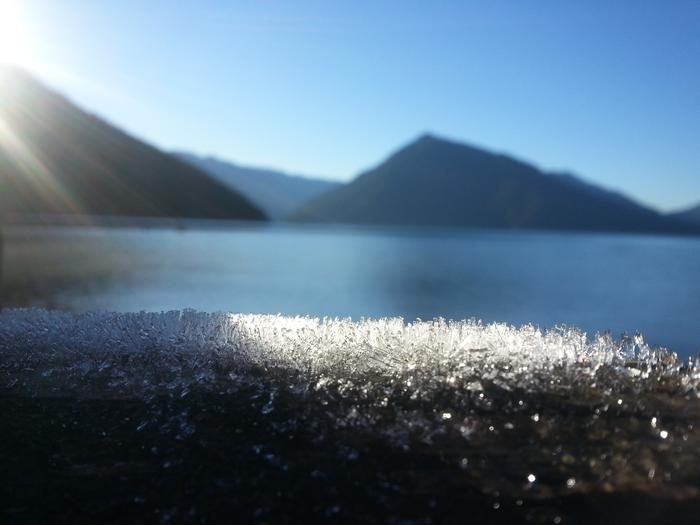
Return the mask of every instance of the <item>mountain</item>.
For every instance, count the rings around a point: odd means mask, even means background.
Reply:
[[[206,172],[221,182],[241,193],[266,212],[271,219],[280,220],[285,218],[297,210],[306,203],[326,192],[339,187],[340,183],[325,180],[292,175],[277,171],[239,166],[227,161],[223,161],[211,156],[203,157],[184,152],[178,152],[174,154],[184,161]]]
[[[0,210],[6,214],[74,214],[161,217],[263,220],[265,214],[246,198],[203,172],[129,135],[95,116],[84,111],[59,94],[47,88],[23,71],[10,67],[0,67]]]
[[[690,209],[682,211],[669,214],[668,216],[672,218],[683,222],[687,224],[691,224],[695,225],[700,226],[700,205],[699,205]]]
[[[620,195],[594,186],[569,175],[547,174],[528,164],[510,157],[428,135],[424,135],[392,155],[377,167],[362,174],[349,184],[321,196],[308,204],[292,217],[296,220],[364,224],[445,226],[490,228],[638,232],[700,233],[698,229],[663,216]]]

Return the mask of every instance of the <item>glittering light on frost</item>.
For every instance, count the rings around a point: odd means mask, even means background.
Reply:
[[[573,388],[604,388],[604,380],[656,387],[661,373],[672,376],[686,392],[697,388],[700,376],[695,369],[679,377],[681,364],[673,353],[648,347],[638,335],[631,346],[605,335],[590,338],[578,330],[566,328],[544,330],[528,325],[518,328],[502,324],[486,324],[476,321],[435,321],[407,323],[399,318],[358,321],[265,315],[211,314],[192,311],[130,314],[95,312],[80,314],[30,309],[0,311],[0,357],[5,383],[22,387],[21,375],[55,381],[61,388],[72,385],[80,389],[84,378],[101,377],[100,388],[139,391],[161,387],[173,392],[177,382],[179,396],[188,396],[190,387],[238,380],[252,368],[271,373],[291,374],[317,391],[342,381],[346,390],[360,384],[363,392],[370,392],[387,407],[396,391],[418,398],[440,388],[449,388],[489,404],[486,389],[565,392]],[[438,413],[445,422],[454,420],[454,411]],[[264,410],[274,411],[274,395]],[[538,423],[542,417],[535,412],[531,419]],[[604,376],[596,377],[600,370],[607,370]],[[73,382],[58,381],[69,376]]]

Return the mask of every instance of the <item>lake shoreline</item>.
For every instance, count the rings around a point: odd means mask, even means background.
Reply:
[[[443,225],[377,224],[361,224],[295,220],[268,220],[262,221],[248,220],[207,219],[163,217],[142,217],[95,215],[16,215],[4,218],[4,228],[63,228],[150,229],[203,231],[261,229],[297,230],[307,232],[319,231],[324,232],[375,234],[379,235],[456,236],[467,234],[521,235],[582,236],[643,237],[678,239],[700,239],[700,233],[686,232],[674,232],[607,230],[596,230],[553,228],[547,229],[525,228],[472,227]]]

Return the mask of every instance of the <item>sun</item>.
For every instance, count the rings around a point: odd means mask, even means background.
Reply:
[[[23,13],[20,9],[21,0],[0,0],[0,64],[5,63],[17,65],[28,65],[32,59],[31,47],[23,18]]]

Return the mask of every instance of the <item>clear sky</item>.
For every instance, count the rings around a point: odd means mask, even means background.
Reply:
[[[512,154],[546,169],[568,170],[665,210],[700,202],[700,1],[464,1],[334,1],[101,0],[0,0],[6,11],[0,57],[20,63],[83,106],[160,147],[212,154],[241,163],[345,180],[382,160],[388,153],[426,131]]]

